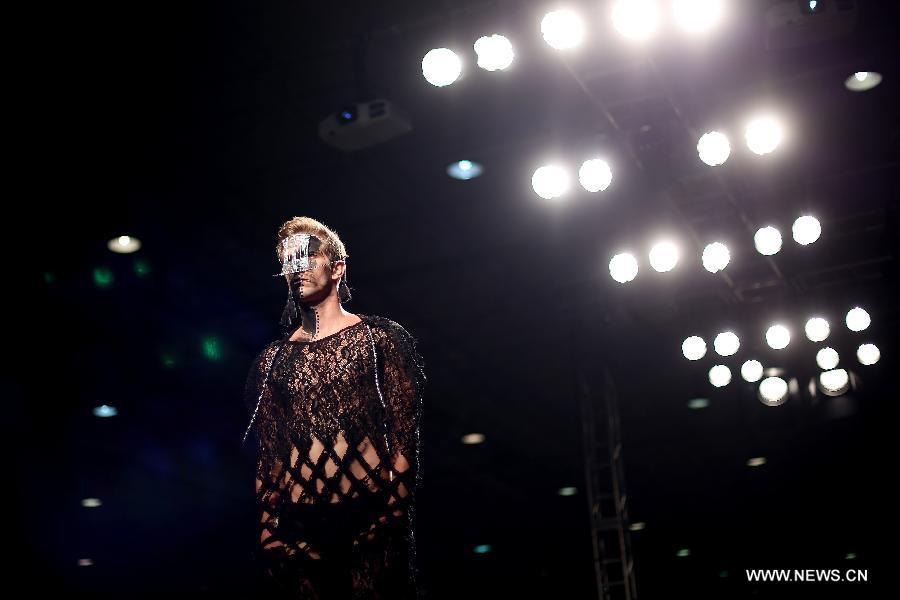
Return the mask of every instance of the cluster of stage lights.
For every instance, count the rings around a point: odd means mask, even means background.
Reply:
[[[572,175],[569,169],[559,165],[545,165],[540,167],[534,172],[531,183],[536,194],[542,198],[549,200],[559,198],[568,192],[571,186]],[[612,171],[609,164],[603,159],[598,157],[593,157],[583,162],[578,171],[578,180],[583,189],[592,193],[604,191],[609,187],[612,181]]]
[[[613,27],[625,38],[638,42],[649,40],[660,28],[665,17],[664,5],[668,6],[669,14],[681,30],[693,35],[703,35],[713,30],[722,20],[725,13],[723,0],[675,0],[671,2],[661,3],[654,0],[618,0],[613,2],[609,14]],[[568,50],[579,46],[584,40],[587,29],[586,21],[576,12],[568,10],[558,10],[546,14],[542,19],[541,28],[542,35],[547,44],[558,50]]]
[[[648,255],[650,266],[656,271],[661,273],[671,271],[676,267],[680,259],[680,252],[678,246],[670,240],[662,240],[652,246]],[[635,279],[639,270],[638,259],[631,252],[621,252],[614,255],[609,262],[609,271],[611,278],[620,283],[627,283]],[[731,255],[729,249],[724,243],[717,241],[707,244],[703,249],[701,259],[704,268],[711,273],[722,271],[730,263]],[[795,220],[792,230],[794,240],[801,245],[808,245],[816,241],[821,236],[821,225],[815,217],[804,215]],[[771,225],[758,229],[754,237],[754,241],[757,251],[764,255],[773,255],[782,248],[782,239],[780,231]]]
[[[457,53],[447,48],[438,48],[430,50],[423,58],[422,63],[422,74],[428,82],[437,87],[442,87],[452,84],[461,76],[463,68],[463,61]],[[505,70],[510,67],[515,57],[511,42],[504,36],[497,34],[480,37],[473,45],[477,58],[477,65],[487,71],[496,71]]]
[[[752,119],[746,126],[745,137],[748,148],[758,156],[773,152],[783,140],[783,128],[774,116],[765,115]],[[570,170],[557,164],[542,165],[534,171],[532,178],[532,187],[536,194],[547,201],[562,197],[570,190],[572,177]],[[698,143],[697,148],[700,159],[709,166],[718,166],[724,164],[732,151],[727,135],[718,131],[712,131],[703,135]],[[612,172],[608,163],[600,158],[592,158],[583,163],[578,172],[578,179],[582,187],[589,192],[596,192],[606,190],[612,181]]]
[[[788,392],[788,382],[776,374],[763,378],[765,371],[763,364],[759,360],[751,359],[743,363],[740,370],[741,376],[745,381],[752,383],[760,382],[758,391],[761,402],[773,406],[785,402]],[[838,367],[840,360],[838,352],[827,345],[816,353],[816,364],[823,371],[818,375],[819,383],[826,394],[837,395],[844,393],[849,385],[849,375],[846,370]],[[774,323],[765,331],[766,345],[775,350],[784,350],[791,343],[791,330],[782,323]],[[713,341],[713,347],[716,354],[723,357],[734,356],[740,348],[740,338],[733,331],[725,331],[716,335]],[[832,332],[829,322],[822,317],[812,317],[805,323],[804,332],[809,340],[816,343],[824,342]],[[707,344],[702,337],[693,334],[682,342],[682,353],[688,360],[695,361],[707,355]],[[871,317],[866,310],[858,306],[849,310],[845,317],[846,327],[853,332],[865,331],[871,323]],[[858,362],[864,366],[874,365],[880,358],[880,350],[874,343],[864,343],[858,346],[856,354]],[[723,364],[717,364],[709,369],[708,378],[713,387],[724,387],[732,381],[731,369]]]
[[[664,12],[660,2],[653,0],[619,0],[613,3],[610,18],[615,29],[625,37],[635,41],[648,40],[659,28]],[[693,34],[706,34],[722,21],[726,3],[722,0],[675,0],[667,3],[672,18],[683,31]],[[587,28],[584,19],[577,13],[570,10],[558,10],[547,13],[541,21],[540,28],[544,40],[552,48],[563,51],[578,47],[583,42]],[[784,139],[784,126],[775,115],[763,114],[749,119],[744,128],[744,140],[749,150],[759,156],[773,153]],[[435,48],[426,53],[422,61],[422,73],[427,81],[437,87],[447,86],[458,80],[463,72],[463,59],[450,48]],[[496,33],[480,37],[473,45],[477,65],[487,71],[505,70],[512,65],[515,55],[512,44],[508,38]],[[700,160],[710,166],[721,166],[727,161],[732,151],[731,142],[725,132],[715,130],[704,133],[697,142],[697,150]],[[542,197],[549,199],[559,197],[568,189],[568,177],[557,167],[550,165],[540,168],[533,179],[548,180],[545,186],[534,185],[535,191]],[[878,85],[882,79],[881,74],[873,71],[857,71],[844,80],[845,87],[852,91],[867,91]],[[474,178],[481,173],[461,171],[455,163],[447,169],[452,177],[465,180]]]
[[[637,41],[647,40],[660,27],[663,12],[658,2],[651,0],[619,0],[614,2],[609,16],[615,29],[626,38]],[[567,10],[559,10],[546,13],[540,24],[541,34],[548,45],[558,50],[567,50],[577,47],[583,42],[587,28],[584,20],[577,13]],[[721,20],[724,4],[723,0],[674,0],[670,5],[672,16],[681,29],[692,34],[703,34],[713,29]],[[426,80],[434,86],[443,87],[451,84],[459,79],[463,71],[463,61],[459,54],[448,48],[435,48],[426,53],[422,61],[422,72]],[[504,70],[511,66],[516,54],[509,39],[499,34],[491,34],[479,38],[473,45],[479,67],[488,71]]]
[[[775,151],[784,139],[784,129],[782,123],[776,116],[769,114],[762,114],[751,118],[746,124],[744,130],[744,138],[747,148],[753,153],[760,156],[766,155]],[[698,141],[697,148],[698,156],[703,163],[714,167],[723,165],[731,155],[731,143],[725,132],[715,130],[704,133]]]

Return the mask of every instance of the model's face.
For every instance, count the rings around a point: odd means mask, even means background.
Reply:
[[[308,247],[305,253],[308,263],[307,268],[285,274],[286,281],[296,299],[300,300],[313,301],[327,296],[332,285],[336,285],[343,272],[344,261],[336,261],[332,266],[327,255],[321,250],[323,246],[318,238],[310,235]]]

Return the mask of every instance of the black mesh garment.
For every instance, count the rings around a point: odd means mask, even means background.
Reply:
[[[316,341],[290,341],[286,338],[269,344],[255,360],[246,381],[245,400],[254,417],[252,421],[258,443],[256,482],[258,533],[254,555],[265,585],[288,597],[324,600],[334,598],[401,599],[418,597],[415,540],[415,492],[420,480],[419,445],[424,375],[413,337],[398,323],[382,317],[359,315],[361,321]]]

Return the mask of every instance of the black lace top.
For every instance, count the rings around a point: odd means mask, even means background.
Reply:
[[[420,480],[419,444],[424,374],[414,340],[402,326],[387,318],[359,315],[361,321],[315,341],[278,340],[269,344],[254,361],[246,382],[245,401],[253,416],[251,422],[257,440],[256,499],[259,528],[254,556],[267,582],[297,598],[417,598],[415,539],[415,492]]]

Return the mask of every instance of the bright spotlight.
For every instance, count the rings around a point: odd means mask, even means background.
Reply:
[[[866,329],[871,324],[871,318],[867,311],[860,307],[854,307],[846,314],[846,325],[851,331],[858,332]]]
[[[690,336],[683,341],[682,348],[683,355],[689,360],[693,361],[701,359],[706,353],[706,344],[702,337],[698,336]]]
[[[642,41],[647,39],[658,29],[660,17],[658,8],[654,0],[619,0],[613,5],[612,18],[614,26],[623,36],[632,39]]]
[[[758,392],[759,398],[764,404],[771,406],[776,406],[783,403],[788,398],[788,385],[786,381],[780,377],[772,376],[762,380],[760,383]]]
[[[746,360],[741,367],[741,375],[744,380],[751,383],[758,381],[762,378],[763,372],[763,366],[759,360]]]
[[[494,35],[481,37],[474,43],[474,49],[477,55],[477,63],[479,67],[489,71],[502,70],[508,68],[515,57],[511,43],[506,37],[495,33]]]
[[[880,351],[876,345],[870,343],[866,343],[859,346],[857,350],[857,358],[862,365],[868,366],[877,363],[880,358]]]
[[[541,198],[548,199],[553,199],[561,196],[569,189],[569,179],[568,175],[564,169],[555,165],[546,165],[537,169],[534,173],[532,179],[532,185],[534,190]]]
[[[676,265],[679,259],[679,255],[678,248],[672,243],[668,241],[662,241],[654,245],[651,249],[649,255],[649,261],[653,269],[659,272],[667,272],[672,270]]]
[[[108,241],[107,246],[112,252],[125,254],[135,252],[141,248],[141,242],[136,238],[126,235],[122,235]]]
[[[635,257],[629,253],[618,253],[609,261],[609,271],[612,278],[619,283],[624,283],[632,281],[636,276],[638,272],[638,263]]]
[[[460,160],[460,161],[452,163],[447,167],[446,171],[448,175],[455,179],[462,180],[470,180],[482,174],[483,168],[480,164],[469,160]]]
[[[816,355],[816,362],[821,369],[826,371],[836,368],[839,362],[839,355],[832,347],[826,347],[819,350]]]
[[[734,333],[730,331],[726,331],[718,334],[714,340],[714,348],[717,353],[722,356],[730,356],[734,354],[738,351],[740,344],[738,336]]]
[[[868,71],[861,71],[855,73],[846,79],[844,83],[846,88],[850,90],[859,92],[869,90],[877,86],[883,79],[880,73]]]
[[[484,434],[475,432],[473,433],[469,433],[462,436],[461,441],[463,444],[470,445],[475,445],[480,444],[484,442],[486,438]]]
[[[712,385],[716,387],[722,387],[731,382],[731,371],[727,366],[719,364],[712,367],[709,372],[709,380]]]
[[[730,155],[730,144],[726,135],[717,131],[712,131],[704,134],[698,142],[697,147],[698,155],[701,161],[710,166],[718,166],[725,163]]]
[[[835,369],[822,372],[819,375],[819,382],[823,390],[826,394],[835,396],[845,393],[849,388],[849,373],[844,369]]]
[[[780,231],[776,228],[769,225],[758,230],[754,236],[754,243],[757,250],[760,254],[768,256],[776,254],[781,249],[782,243],[782,237]]]
[[[462,64],[458,55],[451,50],[446,48],[431,49],[424,57],[422,61],[422,71],[426,80],[434,86],[441,87],[451,84],[459,78],[462,68]]]
[[[584,36],[584,23],[578,15],[570,11],[563,10],[547,13],[541,21],[541,30],[544,40],[552,47],[559,50],[563,50],[575,47],[580,44]]]
[[[675,0],[673,7],[675,20],[682,29],[693,34],[702,34],[711,30],[721,20],[723,9],[722,0]]]
[[[808,320],[805,326],[805,332],[808,339],[814,342],[820,342],[826,340],[830,333],[830,325],[826,319],[819,317],[813,317]]]
[[[116,416],[119,413],[115,407],[104,404],[93,409],[93,414],[98,417],[103,418],[107,418]]]
[[[579,181],[584,189],[590,192],[604,191],[608,188],[611,182],[612,176],[611,170],[607,162],[601,159],[591,159],[584,162],[579,170]]]
[[[814,217],[808,215],[797,218],[792,227],[793,238],[798,244],[807,245],[816,241],[821,236],[821,226],[819,221]]]
[[[758,155],[764,155],[773,152],[778,146],[782,140],[783,136],[783,132],[782,127],[778,121],[772,117],[768,116],[754,118],[747,124],[745,132],[745,137],[748,148],[754,153]]]
[[[778,324],[774,324],[768,328],[765,335],[767,343],[771,348],[778,350],[787,347],[790,342],[790,332],[784,325]]]
[[[724,269],[728,264],[730,260],[730,253],[727,247],[722,243],[718,242],[714,242],[707,245],[704,249],[702,255],[702,262],[705,269],[712,273],[718,272]]]

